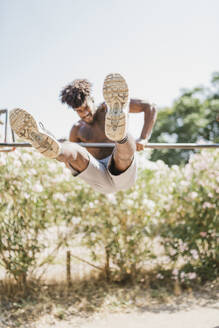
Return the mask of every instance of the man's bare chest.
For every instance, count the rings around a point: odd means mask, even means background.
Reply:
[[[78,133],[78,136],[81,141],[81,142],[90,143],[107,143],[112,142],[106,137],[105,133],[105,129],[104,124],[90,125],[86,124],[81,126]],[[100,159],[106,158],[108,156],[112,153],[112,149],[110,148],[93,148],[89,147],[88,146],[87,151],[92,154],[95,158]]]
[[[107,138],[105,134],[104,127],[105,126],[99,125],[90,125],[86,124],[81,126],[78,132],[78,136],[82,142],[107,142],[108,139]]]

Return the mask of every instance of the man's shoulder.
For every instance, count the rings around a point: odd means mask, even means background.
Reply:
[[[73,125],[70,131],[70,135],[69,137],[70,141],[79,141],[79,132],[80,128],[84,125],[84,122],[81,120],[80,120],[75,123]]]
[[[78,131],[80,129],[81,125],[80,121],[77,122],[72,125],[70,132],[71,130],[71,132],[74,131]]]
[[[95,115],[95,120],[102,120],[100,121],[104,120],[106,112],[107,112],[107,106],[105,102],[100,103],[97,107],[97,109]]]

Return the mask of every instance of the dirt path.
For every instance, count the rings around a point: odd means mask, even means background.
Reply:
[[[142,314],[118,314],[108,315],[107,317],[94,320],[80,326],[82,328],[144,328],[148,327],[153,328],[219,328],[219,306],[216,307],[202,308],[198,308],[187,311],[182,311],[174,313],[170,313],[160,312],[156,313],[146,312]]]
[[[159,309],[153,311],[135,312],[119,314],[97,314],[91,318],[87,319],[84,319],[74,316],[68,320],[54,320],[50,321],[49,317],[42,318],[31,327],[42,328],[115,328],[219,328],[219,301],[218,303],[210,304],[204,307],[198,306],[194,306],[190,309],[176,311]]]

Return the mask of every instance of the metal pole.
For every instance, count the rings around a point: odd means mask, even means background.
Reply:
[[[5,114],[4,131],[5,129],[4,134],[4,141],[6,144],[7,140],[7,131],[8,117],[8,110],[6,109],[0,109],[0,115],[3,114]]]
[[[5,139],[4,140],[6,144],[7,141],[7,134],[8,120],[8,112],[6,109],[5,115],[6,113],[5,122]]]
[[[144,146],[144,148],[159,149],[191,149],[210,148],[219,148],[219,143],[213,144],[206,144],[186,143],[149,143]],[[112,148],[116,145],[113,143],[77,143],[80,145],[84,147],[91,148]],[[24,148],[28,147],[32,147],[32,145],[28,143],[18,143],[14,142],[16,143],[0,143],[0,147],[20,147]]]

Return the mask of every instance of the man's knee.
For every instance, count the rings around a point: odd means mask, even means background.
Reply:
[[[68,168],[68,163],[70,163],[72,167],[79,171],[82,171],[88,166],[89,162],[89,156],[86,150],[86,149],[75,143],[69,142],[64,142],[62,145],[61,152],[59,156],[58,155],[57,160],[65,163]]]
[[[118,175],[124,172],[128,169],[132,162],[134,157],[134,155],[123,158],[116,157],[115,154],[114,154],[112,158],[111,165],[110,163],[109,169],[112,174],[117,175]]]

